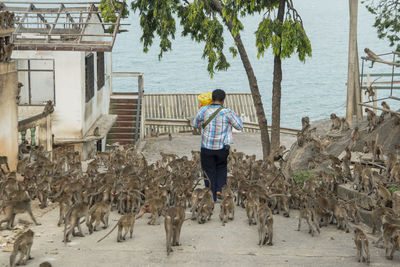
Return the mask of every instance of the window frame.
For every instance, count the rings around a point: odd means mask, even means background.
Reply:
[[[95,93],[94,86],[94,54],[90,53],[85,56],[85,103],[87,103],[92,99],[93,99]],[[92,60],[91,65],[90,64],[90,60],[91,62]],[[90,74],[91,71],[91,76]]]
[[[27,72],[27,76],[28,84],[24,84],[23,86],[28,88],[29,101],[25,104],[19,104],[19,106],[45,106],[47,100],[42,102],[44,103],[42,104],[32,104],[32,93],[31,74],[33,72],[51,72],[53,73],[52,78],[53,76],[53,99],[49,99],[53,102],[54,107],[56,104],[56,100],[55,79],[55,60],[50,58],[46,59],[46,58],[37,59],[27,58],[14,58],[17,62],[17,73],[22,72]],[[51,69],[32,69],[31,66],[31,61],[52,61],[53,68]],[[19,66],[18,61],[27,61],[27,69],[20,69]]]

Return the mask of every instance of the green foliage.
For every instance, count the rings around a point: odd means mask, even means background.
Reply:
[[[377,30],[378,38],[383,39],[387,39],[391,47],[396,46],[396,50],[400,52],[400,18],[399,14],[400,8],[400,1],[396,0],[378,0],[380,1],[372,0],[363,0],[362,3],[365,4],[369,12],[375,15],[375,21],[374,26]]]
[[[295,173],[293,177],[296,184],[299,188],[303,188],[304,183],[307,179],[308,180],[314,179],[314,174],[309,171],[305,170],[303,170]]]
[[[100,15],[104,21],[102,22],[113,23],[117,22],[118,15],[122,7],[121,19],[122,18],[127,18],[129,14],[129,11],[126,4],[126,0],[122,2],[115,0],[101,0],[99,5]],[[114,25],[110,25],[112,26],[106,28],[105,30],[110,33],[114,31],[115,27]]]
[[[196,42],[204,44],[202,57],[208,61],[207,70],[212,78],[216,71],[227,70],[230,66],[225,54],[224,24],[232,25],[231,32],[234,38],[245,28],[241,21],[241,17],[249,15],[265,13],[269,14],[279,6],[279,0],[217,0],[218,4],[222,6],[222,10],[218,9],[213,0],[134,0],[131,4],[132,10],[140,14],[140,24],[143,31],[141,38],[144,53],[148,51],[157,35],[160,39],[160,48],[159,59],[161,59],[164,53],[172,49],[172,42],[175,38],[176,30],[176,19],[183,28],[181,35],[189,37]],[[281,58],[289,58],[294,52],[298,53],[300,60],[304,61],[307,56],[311,56],[311,47],[310,42],[302,26],[300,16],[291,9],[294,15],[289,16],[283,25],[265,18],[261,21],[259,29],[256,33],[259,55],[263,55],[265,51],[271,44],[276,55],[282,48]],[[238,52],[236,47],[229,47],[229,52],[235,57]],[[288,7],[292,7],[292,0],[287,0]]]
[[[258,58],[263,57],[266,51],[271,47],[274,56],[280,55],[281,59],[290,58],[293,53],[297,53],[300,61],[304,62],[307,56],[312,57],[312,50],[311,43],[303,27],[301,19],[294,8],[288,3],[287,5],[288,11],[283,22],[283,23],[276,17],[275,17],[269,12],[261,21],[256,32],[256,46],[258,50]]]
[[[400,184],[399,186],[393,185],[389,187],[389,191],[392,195],[394,193],[392,192],[399,191],[400,191]]]

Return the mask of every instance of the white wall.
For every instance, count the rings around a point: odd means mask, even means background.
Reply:
[[[54,59],[55,69],[55,111],[52,116],[52,129],[56,139],[61,139],[82,138],[82,126],[83,122],[81,113],[83,114],[82,102],[84,102],[84,97],[82,98],[82,90],[84,95],[84,86],[82,89],[82,79],[84,81],[84,68],[82,77],[82,66],[84,66],[84,57],[82,62],[83,52],[61,51],[25,51],[15,50],[12,55],[13,59]],[[32,113],[34,113],[37,108],[32,107]],[[24,111],[27,112],[28,107],[23,107]]]

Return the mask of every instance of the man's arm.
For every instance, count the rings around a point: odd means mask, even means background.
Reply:
[[[200,128],[204,119],[204,108],[201,108],[198,112],[198,113],[193,122],[193,126],[196,128]]]
[[[232,111],[231,110],[229,118],[229,122],[234,128],[238,130],[242,130],[243,128],[243,123],[241,119]]]

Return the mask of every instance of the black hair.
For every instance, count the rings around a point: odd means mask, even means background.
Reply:
[[[224,101],[224,100],[226,96],[226,94],[224,90],[220,89],[215,89],[212,93],[212,100],[215,101]]]

